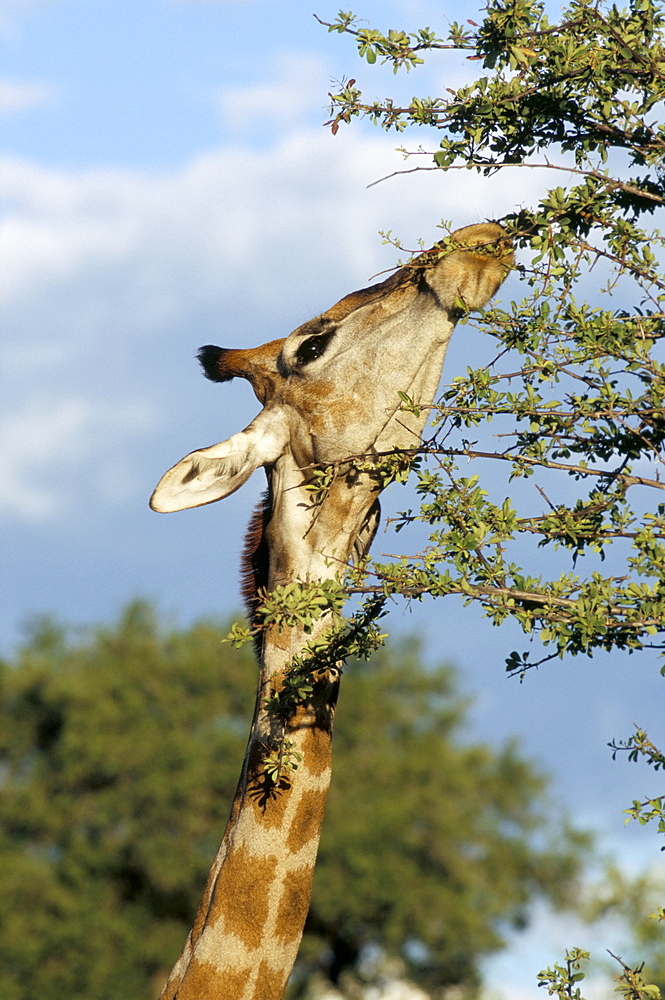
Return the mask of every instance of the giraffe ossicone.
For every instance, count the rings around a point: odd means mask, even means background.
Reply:
[[[263,408],[250,425],[219,444],[193,451],[165,473],[149,501],[156,512],[169,512],[219,501],[241,487],[256,469],[264,467],[268,486],[266,499],[252,521],[244,558],[249,612],[255,616],[259,594],[293,581],[319,581],[335,577],[335,569],[367,554],[379,522],[380,477],[372,474],[371,459],[418,446],[440,379],[445,352],[455,324],[464,311],[482,308],[499,288],[514,261],[505,231],[493,222],[465,227],[379,284],[351,294],[286,337],[255,348],[233,350],[207,345],[198,354],[207,377],[220,383],[239,376],[249,381]],[[279,694],[293,658],[331,629],[331,615],[322,615],[308,634],[300,626],[269,627],[262,633],[257,701],[243,768],[227,828],[211,871],[195,925],[161,995],[164,1000],[281,1000],[296,957],[309,903],[313,872],[331,770],[331,735],[340,671],[320,670],[306,699],[296,704],[289,718],[277,717],[265,703]],[[333,465],[338,469],[317,504],[311,501],[312,469]],[[276,780],[269,752],[286,745],[297,766]],[[400,392],[419,405],[405,410]]]

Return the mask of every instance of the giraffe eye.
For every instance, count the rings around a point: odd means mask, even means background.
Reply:
[[[326,333],[312,336],[303,341],[300,345],[295,355],[298,365],[304,365],[320,357],[325,351],[329,342],[333,336],[333,332]]]

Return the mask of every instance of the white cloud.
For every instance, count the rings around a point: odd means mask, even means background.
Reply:
[[[52,85],[36,82],[23,81],[7,79],[0,79],[0,118],[6,118],[17,115],[37,107],[52,103],[59,95],[59,89]]]
[[[95,403],[89,399],[70,397],[49,399],[43,397],[27,403],[15,414],[6,416],[0,429],[0,511],[16,519],[26,521],[48,521],[66,512],[70,505],[72,479],[85,485],[85,492],[90,493],[90,479],[94,490],[103,494],[103,499],[115,499],[124,494],[125,484],[132,485],[131,471],[114,456],[114,446],[128,434],[144,434],[155,427],[155,415],[148,403],[136,401],[125,402],[118,407]]]
[[[435,224],[442,215],[463,224],[501,213],[525,196],[524,178],[502,176],[493,183],[466,172],[418,174],[391,180],[367,190],[368,184],[404,166],[403,158],[393,150],[391,137],[347,132],[336,136],[305,129],[294,129],[268,149],[256,151],[238,144],[204,154],[172,174],[154,174],[107,169],[78,173],[44,169],[19,160],[7,160],[4,166],[6,200],[11,207],[3,223],[2,239],[7,261],[3,290],[6,297],[33,295],[50,282],[71,282],[97,267],[109,271],[120,262],[132,262],[133,275],[162,282],[164,289],[172,288],[176,278],[178,294],[217,294],[237,288],[229,279],[229,268],[250,284],[272,284],[272,275],[292,276],[304,266],[315,270],[333,258],[362,283],[374,265],[395,252],[378,250],[377,230],[389,227],[414,242],[418,234],[433,238]],[[288,256],[274,254],[279,244],[293,247]]]
[[[239,132],[245,132],[259,124],[264,131],[271,123],[283,130],[285,123],[290,125],[301,120],[304,113],[314,108],[319,109],[323,102],[322,95],[326,93],[327,73],[323,60],[309,54],[296,52],[282,53],[273,61],[273,78],[247,85],[227,86],[220,90],[216,99],[224,124]]]
[[[3,294],[8,297],[34,293],[35,288],[55,280],[59,282],[76,279],[86,261],[104,264],[127,256],[137,232],[141,209],[149,192],[149,179],[119,170],[97,170],[79,174],[40,167],[26,161],[8,158],[3,163],[4,190],[7,207],[0,231],[5,252],[5,266],[3,270]]]

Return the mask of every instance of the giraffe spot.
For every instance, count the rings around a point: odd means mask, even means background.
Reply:
[[[223,968],[219,969],[211,963],[205,962],[192,958],[177,993],[177,1000],[218,1000],[222,998],[241,997],[251,974],[251,967],[240,969]]]
[[[290,973],[290,968],[274,969],[266,961],[262,961],[260,964],[254,991],[250,1000],[282,1000],[287,980]],[[227,997],[232,995],[219,993],[219,997]]]
[[[249,795],[257,824],[266,829],[281,829],[284,824],[284,817],[292,790],[291,785],[284,778],[275,785],[265,772],[260,772],[257,778],[249,781]]]
[[[302,743],[303,763],[312,775],[318,776],[324,773],[330,766],[332,748],[330,733],[316,726],[311,726],[303,737]]]
[[[235,934],[248,949],[255,949],[261,941],[264,927],[268,916],[268,893],[276,877],[277,860],[276,856],[256,857],[244,846],[230,852],[221,870],[214,890],[208,925],[214,925],[218,920],[223,919],[225,929]]]
[[[286,842],[288,849],[295,854],[311,840],[313,836],[318,836],[322,826],[328,789],[312,789],[304,791],[291,822]]]
[[[285,945],[299,941],[302,933],[309,906],[313,873],[313,867],[309,865],[288,873],[283,880],[283,890],[279,903],[276,924],[276,938]]]

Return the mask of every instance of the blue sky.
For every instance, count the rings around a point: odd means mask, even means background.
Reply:
[[[201,378],[193,356],[202,343],[247,347],[281,336],[394,262],[395,251],[382,245],[379,230],[391,230],[409,246],[433,240],[440,217],[465,226],[535,199],[544,181],[536,172],[486,180],[463,174],[422,173],[367,186],[404,165],[396,138],[361,125],[335,135],[322,127],[331,80],[354,75],[372,93],[436,93],[462,79],[464,60],[438,55],[426,70],[399,77],[361,65],[349,40],[328,33],[312,17],[334,18],[336,4],[154,0],[10,0],[0,26],[3,55],[3,370],[0,499],[4,538],[0,650],[12,651],[30,617],[47,612],[81,625],[108,620],[133,596],[147,596],[177,623],[235,611],[239,605],[236,571],[245,521],[262,485],[258,477],[222,504],[174,515],[155,515],[146,503],[159,476],[187,451],[219,441],[245,426],[257,409],[247,385],[215,386]],[[462,669],[462,686],[477,698],[469,736],[499,741],[514,735],[553,777],[556,794],[630,866],[646,862],[658,851],[653,833],[624,827],[621,812],[636,797],[659,792],[660,782],[624,762],[612,763],[606,743],[630,733],[634,722],[662,735],[662,682],[655,657],[609,657],[548,665],[521,685],[504,677],[503,663],[510,650],[526,648],[520,632],[490,629],[475,609],[444,602],[394,611],[389,627],[422,633],[430,659],[450,659]],[[545,915],[525,945],[492,968],[493,981],[517,1000],[543,964],[561,958],[561,948],[586,940]],[[449,20],[477,17],[477,7],[406,1],[356,4],[358,11],[379,27],[444,27]],[[445,368],[449,377],[488,356],[482,336],[468,326],[457,331]],[[374,551],[395,551],[394,537],[379,536]],[[411,147],[432,142],[426,133],[408,137]],[[521,294],[514,276],[501,296]],[[408,505],[398,490],[386,507]]]

